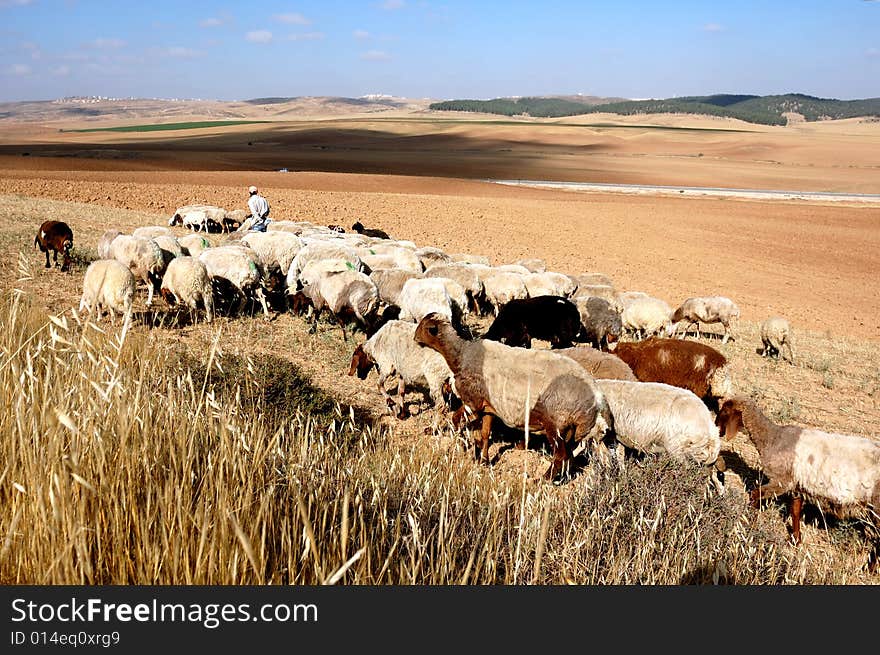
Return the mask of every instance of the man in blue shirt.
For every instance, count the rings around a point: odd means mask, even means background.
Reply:
[[[270,221],[268,217],[270,209],[267,200],[261,195],[260,195],[256,186],[249,186],[249,192],[250,196],[247,203],[251,214],[251,222],[249,229],[253,231],[265,232]]]

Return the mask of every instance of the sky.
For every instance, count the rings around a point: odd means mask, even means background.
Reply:
[[[768,94],[799,93],[841,99],[880,97],[880,0],[708,1],[581,1],[336,0],[223,2],[178,0],[168,1],[0,0],[0,101],[47,100],[70,96],[89,96],[239,100],[275,96],[362,96],[374,94],[439,99],[578,94],[642,99],[719,93]]]

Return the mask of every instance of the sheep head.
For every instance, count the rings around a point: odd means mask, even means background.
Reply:
[[[718,411],[715,421],[716,426],[718,426],[722,437],[725,441],[729,441],[735,438],[743,424],[742,421],[742,400],[735,399],[729,399],[724,401]]]
[[[419,323],[414,334],[414,340],[421,346],[427,346],[439,351],[441,346],[441,341],[443,332],[452,325],[446,318],[435,312],[432,312],[424,317]]]
[[[61,272],[65,272],[70,269],[72,262],[71,252],[73,244],[72,238],[67,238],[63,243],[62,248],[63,260],[61,268]]]
[[[357,346],[352,355],[349,373],[347,374],[351,376],[357,374],[357,377],[362,380],[366,379],[369,372],[375,364],[374,360],[368,355],[361,344]]]

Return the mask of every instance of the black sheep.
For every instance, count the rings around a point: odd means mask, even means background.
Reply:
[[[514,299],[504,305],[483,338],[504,343],[508,346],[530,348],[532,339],[536,338],[550,342],[552,348],[568,348],[573,346],[575,341],[583,341],[584,336],[579,312],[575,304],[563,296],[551,296],[547,295],[523,299]]]
[[[365,228],[361,222],[358,221],[353,224],[351,229],[360,234],[370,237],[385,239],[390,239],[391,237],[383,230],[375,228]]]

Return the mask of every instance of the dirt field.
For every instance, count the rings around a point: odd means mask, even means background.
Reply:
[[[744,187],[880,193],[880,125],[850,121],[782,130],[690,118],[677,124],[662,116],[655,125],[723,129],[727,132],[629,127],[587,130],[592,135],[570,140],[574,127],[461,124],[434,129],[423,121],[368,123],[364,119],[188,131],[184,136],[58,133],[58,126],[0,125],[0,266],[6,290],[13,284],[33,295],[48,311],[62,314],[78,303],[83,270],[67,275],[43,268],[43,255],[33,248],[33,236],[41,220],[54,217],[71,223],[78,248],[93,249],[102,231],[113,226],[127,232],[140,225],[163,224],[177,206],[197,201],[244,209],[248,184],[257,184],[272,204],[272,217],[349,226],[356,220],[416,243],[487,256],[500,265],[525,257],[542,257],[551,269],[568,273],[596,271],[610,275],[619,290],[640,290],[662,298],[673,307],[691,295],[724,294],[738,302],[743,314],[736,341],[723,345],[711,336],[703,339],[729,356],[739,391],[756,397],[775,420],[873,436],[880,416],[880,278],[880,207],[854,204],[628,196],[507,187],[465,178],[509,178]],[[221,318],[213,328],[199,325],[166,329],[147,322],[137,329],[197,349],[219,328],[229,352],[270,353],[293,361],[341,402],[380,417],[385,409],[372,377],[366,383],[346,375],[353,342],[343,343],[338,330],[327,325],[311,336],[302,320],[281,312],[270,324],[258,318]],[[760,358],[757,324],[772,313],[789,317],[797,332],[796,367]],[[496,444],[497,470],[542,472],[548,462],[541,454]],[[438,416],[428,412],[394,426],[400,439],[419,436]],[[732,447],[745,464],[756,465],[755,453],[742,441]],[[805,539],[822,540],[821,534],[808,530]]]
[[[880,340],[880,246],[880,206],[859,204],[633,196],[506,187],[473,180],[504,178],[720,186],[872,193],[880,191],[880,123],[852,120],[772,128],[716,118],[671,116],[631,117],[590,116],[588,121],[569,119],[545,122],[481,120],[479,116],[455,115],[430,123],[423,112],[152,133],[64,132],[59,130],[114,124],[2,123],[0,130],[0,192],[148,212],[161,224],[177,206],[197,201],[245,208],[247,184],[258,184],[272,204],[272,217],[351,225],[355,220],[385,229],[394,236],[452,251],[487,255],[500,264],[528,256],[543,258],[552,269],[569,273],[597,270],[611,276],[619,290],[642,290],[675,305],[691,295],[724,294],[738,301],[745,322],[757,322],[774,313],[788,317],[799,330],[869,341]],[[276,172],[284,164],[291,172]]]

